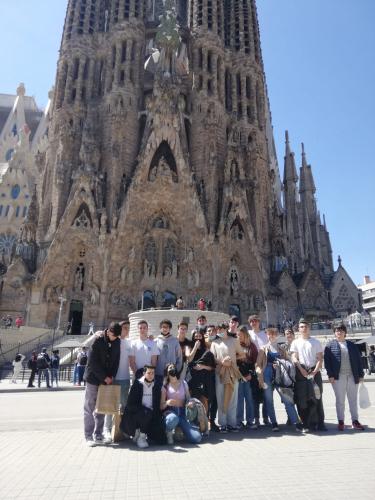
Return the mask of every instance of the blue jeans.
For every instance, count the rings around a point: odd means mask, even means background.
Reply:
[[[246,413],[246,421],[249,425],[253,424],[254,420],[254,405],[251,386],[250,381],[246,381],[240,380],[238,386],[238,391],[237,412],[236,416],[237,420],[237,425],[241,425],[244,420],[244,403],[245,401]]]
[[[272,424],[276,424],[277,422],[274,406],[273,397],[274,387],[272,383],[272,365],[267,365],[264,372],[264,381],[267,385],[267,387],[264,391],[264,398],[266,405],[267,409],[267,413]],[[283,398],[281,394],[279,393],[281,400],[284,405],[291,424],[295,425],[299,421],[296,410],[294,404],[291,403]]]
[[[58,377],[59,369],[57,368],[52,368],[50,369],[51,375],[51,383],[52,387],[53,385],[54,379],[56,383],[56,388],[58,385]]]
[[[185,408],[172,408],[171,411],[165,418],[166,431],[169,432],[173,431],[177,426],[180,426],[188,442],[195,444],[199,443],[202,438],[200,431],[196,428],[191,425],[186,419],[185,412]]]
[[[76,364],[74,365],[73,376],[73,384],[76,385],[74,384],[78,383],[78,365]]]
[[[46,381],[47,388],[48,387],[50,386],[49,373],[49,369],[45,368],[47,369],[38,369],[38,387],[42,386],[41,385],[41,381],[43,373]]]

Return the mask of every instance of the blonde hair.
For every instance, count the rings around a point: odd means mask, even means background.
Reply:
[[[250,345],[252,341],[251,342],[251,337],[249,333],[248,329],[246,325],[242,325],[239,329],[238,331],[241,333],[243,333],[245,336],[245,342],[246,346],[248,346]]]

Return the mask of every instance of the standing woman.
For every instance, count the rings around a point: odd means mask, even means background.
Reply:
[[[206,345],[205,338],[203,332],[195,330],[192,336],[192,347],[187,347],[187,357],[189,372],[191,377],[188,383],[191,394],[192,397],[200,400],[205,408],[206,414],[208,414],[209,402],[213,399],[215,391],[215,384],[211,374],[215,369],[215,358]]]
[[[258,351],[256,345],[252,341],[246,325],[240,327],[238,335],[241,347],[245,353],[245,358],[237,361],[239,370],[243,378],[239,380],[238,389],[237,414],[237,426],[240,427],[244,425],[244,404],[245,402],[246,414],[246,428],[256,429],[258,426],[254,422],[254,404],[252,392],[252,380],[255,376],[255,364],[257,359]]]
[[[267,413],[271,421],[272,427],[272,431],[279,431],[278,423],[277,423],[273,400],[274,384],[274,365],[277,359],[286,359],[287,355],[285,351],[280,346],[277,341],[278,337],[278,330],[275,328],[267,328],[266,332],[268,339],[268,343],[259,349],[256,365],[256,370],[259,380],[259,384],[264,390],[264,398],[267,409]],[[281,399],[285,406],[291,424],[295,426],[298,431],[302,430],[302,427],[299,423],[298,417],[293,403],[287,400],[280,394]]]
[[[15,357],[14,361],[12,362],[13,368],[13,373],[11,381],[11,383],[17,383],[17,379],[20,375],[23,367],[23,362],[25,358],[26,357],[22,354],[18,353]]]
[[[165,382],[162,390],[160,407],[162,412],[166,411],[165,421],[167,438],[168,444],[173,444],[174,441],[173,436],[176,426],[180,426],[187,440],[191,443],[195,444],[200,442],[202,438],[200,431],[192,426],[186,419],[185,406],[190,397],[189,389],[185,380],[179,380],[177,377],[177,370],[175,364],[168,364],[166,368],[166,373]]]
[[[364,374],[360,352],[358,348],[353,342],[346,340],[346,336],[347,330],[345,324],[334,327],[335,340],[333,340],[325,347],[324,356],[325,367],[336,398],[336,410],[338,421],[338,430],[342,432],[345,428],[344,422],[345,406],[345,399],[347,396],[352,420],[352,429],[364,430],[364,426],[358,421],[358,389],[359,383],[364,379]]]

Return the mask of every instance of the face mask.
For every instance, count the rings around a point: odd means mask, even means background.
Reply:
[[[174,377],[175,377],[177,373],[176,369],[171,369],[168,371],[168,375]]]
[[[212,336],[208,336],[209,341],[214,341],[216,337],[216,335]]]
[[[166,332],[162,331],[161,334],[166,337],[167,336],[169,336],[170,332]]]
[[[217,336],[220,338],[224,338],[225,337],[225,333],[224,332],[221,332],[217,333]]]

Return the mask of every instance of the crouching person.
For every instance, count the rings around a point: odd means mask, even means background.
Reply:
[[[165,421],[168,445],[174,443],[173,435],[176,427],[179,426],[188,442],[195,444],[200,442],[202,438],[201,432],[190,424],[186,418],[185,405],[190,398],[188,386],[185,380],[179,380],[177,377],[177,370],[175,364],[169,364],[166,368],[166,373],[165,384],[162,389],[161,402],[161,410],[166,412]]]
[[[139,448],[147,448],[149,445],[148,440],[152,440],[159,444],[165,444],[165,428],[162,415],[160,408],[161,394],[161,384],[155,381],[155,367],[147,364],[144,368],[144,375],[139,379],[135,379],[129,393],[127,402],[120,427],[123,432],[133,437],[133,440]]]
[[[110,385],[118,369],[120,357],[120,344],[121,326],[117,323],[111,323],[108,329],[104,330],[104,335],[97,338],[93,344],[88,357],[88,361],[84,375],[84,379],[86,383],[84,406],[84,430],[86,441],[89,446],[104,444],[108,442],[103,438],[104,414],[99,414],[95,412],[97,397],[99,386],[103,384]]]

